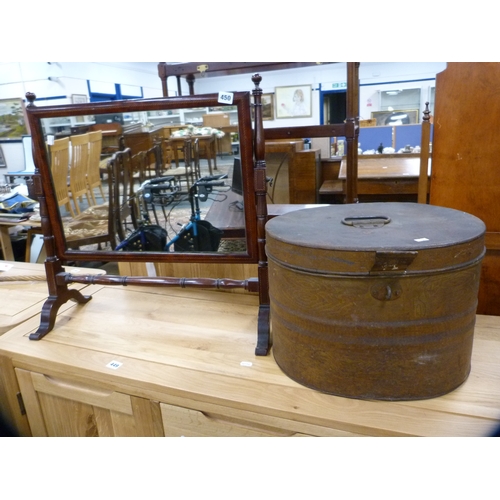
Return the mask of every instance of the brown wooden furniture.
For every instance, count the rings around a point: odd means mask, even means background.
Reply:
[[[268,203],[286,204],[291,203],[318,203],[318,191],[320,180],[320,152],[316,150],[303,150],[303,140],[284,141],[266,141],[265,148],[266,168],[267,176],[270,180],[268,184],[268,194],[267,199]]]
[[[19,226],[23,226],[28,230],[27,246],[30,238],[30,230],[33,230],[33,233],[40,234],[40,221],[37,219],[9,220],[0,220],[0,247],[3,259],[9,261],[14,261],[15,258],[10,235],[9,228]],[[26,255],[29,255],[29,246],[26,250]]]
[[[157,127],[152,129],[141,127],[134,127],[129,130],[125,129],[123,137],[125,146],[131,149],[132,154],[134,155],[141,151],[145,151],[154,146],[159,139],[164,137],[164,132],[163,127]]]
[[[112,122],[110,123],[94,124],[89,127],[89,132],[94,131],[102,131],[102,154],[108,156],[121,149],[120,141],[123,133],[123,128],[121,124],[117,122]]]
[[[116,152],[107,162],[107,185],[108,197],[102,205],[91,206],[71,220],[63,223],[65,239],[69,249],[78,249],[83,246],[106,244],[108,249],[115,249],[118,243],[126,237],[125,226],[128,222],[131,229],[135,229],[137,220],[130,201],[133,191],[131,183],[132,177],[132,161],[130,149]]]
[[[0,264],[1,268],[0,275],[0,288],[2,296],[2,303],[0,307],[0,336],[11,329],[29,319],[38,315],[47,295],[47,285],[44,266],[40,264],[2,260]],[[76,274],[105,274],[105,270],[79,267],[68,267],[69,271]],[[81,289],[85,287],[79,284],[73,284],[72,288]]]
[[[170,137],[169,142],[172,148],[173,158],[175,164],[175,168],[181,168],[180,161],[184,156],[184,160],[186,160],[185,149],[191,144],[198,143],[199,153],[199,158],[204,158],[208,161],[209,173],[213,176],[212,161],[214,165],[214,169],[217,169],[216,158],[216,136],[208,135],[206,136],[192,136]],[[180,153],[184,153],[181,157]]]
[[[393,155],[363,155],[358,158],[358,169],[357,190],[361,201],[416,201],[419,188],[420,165],[421,159],[419,155],[395,154]],[[331,201],[331,196],[342,202],[345,197],[347,179],[347,163],[344,157],[341,162],[338,177],[324,180],[319,190],[320,197],[324,201]],[[428,158],[428,170],[430,173],[430,162]]]
[[[180,82],[180,78],[185,77],[188,83],[190,96],[195,94],[194,89],[195,75],[210,76],[218,76],[225,75],[268,71],[297,68],[311,66],[318,64],[309,62],[254,62],[250,63],[240,62],[220,62],[202,63],[198,62],[178,63],[170,63],[160,62],[158,65],[158,74],[161,80],[163,95],[168,97],[168,92],[167,79],[172,76],[177,77],[177,90],[179,97],[182,93]],[[324,64],[332,64],[330,63],[321,63]]]
[[[215,226],[224,232],[224,238],[243,238],[245,229],[244,220],[244,211],[234,205],[237,203],[242,203],[242,197],[235,193],[230,191],[221,193],[216,197],[209,210],[205,218]],[[314,207],[323,206],[325,205],[311,204],[268,204],[267,210],[268,212],[268,219],[294,211]]]
[[[357,202],[357,170],[359,123],[359,62],[347,62],[347,76],[346,119],[344,123],[333,125],[270,128],[263,130],[266,141],[303,138],[346,137],[346,156],[348,165],[347,170],[345,201],[349,203]],[[195,73],[214,75],[243,73],[252,70],[249,68],[262,68],[258,71],[308,66],[314,63],[243,63],[239,62],[233,63],[189,63],[167,64],[161,61],[158,65],[158,73],[162,83],[163,96],[168,96],[167,77],[175,75],[177,78],[179,95],[181,95],[180,78],[185,75],[190,91],[190,95],[194,94]]]
[[[447,68],[436,76],[436,96],[434,116],[433,163],[431,182],[430,203],[465,211],[478,217],[484,221],[487,227],[486,242],[487,253],[483,263],[479,296],[478,313],[500,315],[500,219],[499,186],[500,176],[498,165],[499,152],[498,123],[500,104],[498,97],[498,83],[500,79],[500,65],[496,63],[448,63]]]
[[[51,173],[53,180],[54,188],[57,201],[58,207],[64,207],[69,214],[73,217],[77,214],[76,213],[72,206],[68,187],[69,161],[70,156],[69,149],[70,145],[69,138],[55,139],[53,144],[49,146],[51,169]]]
[[[97,205],[97,200],[95,196],[95,190],[97,189],[101,197],[103,203],[105,198],[100,175],[100,161],[102,149],[102,131],[98,130],[98,131],[89,132],[89,148],[87,172],[87,181],[88,189],[93,205]]]
[[[254,343],[259,301],[256,295],[223,293],[206,290],[184,290],[173,288],[114,287],[94,285],[83,290],[93,298],[84,308],[70,301],[60,308],[57,328],[40,343],[27,341],[27,336],[38,328],[39,318],[33,317],[0,337],[0,405],[21,434],[39,436],[444,436],[488,436],[500,422],[500,365],[496,360],[500,354],[500,323],[498,317],[477,316],[471,374],[463,385],[447,395],[429,400],[405,402],[362,401],[327,395],[297,384],[281,372],[272,356],[254,356]],[[42,296],[34,297],[38,311]],[[21,411],[20,400],[26,410]]]
[[[91,199],[89,193],[87,181],[87,176],[89,157],[89,133],[71,136],[70,141],[70,148],[71,152],[70,156],[69,175],[69,193],[70,197],[73,202],[76,215],[80,214],[82,210],[80,204],[84,196],[88,204],[91,205]]]
[[[122,285],[135,283],[150,286],[217,288],[230,290],[237,289],[258,293],[260,303],[256,353],[267,354],[270,343],[270,330],[268,284],[264,245],[265,241],[265,224],[267,217],[264,146],[260,99],[262,92],[259,86],[261,78],[258,74],[252,78],[254,84],[255,128],[252,132],[250,117],[250,92],[234,92],[232,105],[237,109],[245,207],[245,227],[246,251],[236,253],[211,251],[195,252],[164,251],[160,252],[134,251],[130,249],[117,251],[105,250],[70,249],[61,222],[58,204],[54,195],[46,153],[43,121],[59,117],[96,115],[100,113],[117,115],[141,112],[167,112],[180,109],[206,108],[218,105],[217,95],[194,96],[185,98],[132,100],[62,106],[50,106],[38,107],[34,105],[35,95],[27,93],[29,103],[27,113],[33,138],[35,163],[37,168],[34,178],[34,190],[40,202],[40,211],[47,258],[46,264],[49,289],[49,297],[43,307],[39,330],[29,337],[33,340],[39,340],[54,328],[58,309],[70,299],[86,304],[91,298],[68,288],[68,283],[91,280],[95,277],[74,277],[65,272],[61,262],[72,260],[95,260],[111,262],[136,262],[195,263],[204,264],[203,269],[210,264],[257,264],[257,277],[243,280],[217,279],[198,277],[180,279],[162,276],[125,277],[121,276],[108,276],[104,278],[108,284]]]

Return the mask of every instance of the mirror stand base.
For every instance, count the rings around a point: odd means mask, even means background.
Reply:
[[[81,304],[87,303],[92,297],[84,295],[79,291],[74,289],[66,289],[64,292],[56,296],[49,296],[42,308],[40,325],[37,331],[29,335],[29,340],[39,340],[42,338],[53,329],[58,311],[61,306],[69,300],[73,300]]]
[[[257,343],[255,350],[255,356],[265,356],[268,354],[270,346],[270,305],[264,304],[259,306],[258,318],[258,322]]]

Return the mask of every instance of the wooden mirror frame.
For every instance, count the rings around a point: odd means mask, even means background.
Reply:
[[[194,253],[164,252],[101,251],[95,252],[68,248],[63,230],[63,226],[52,180],[44,130],[42,120],[49,119],[106,114],[105,115],[208,107],[220,106],[216,93],[191,97],[146,99],[35,107],[33,94],[27,94],[28,103],[27,110],[28,118],[31,128],[35,164],[41,177],[42,186],[48,211],[47,216],[51,225],[57,258],[66,261],[86,261],[99,260],[103,261],[182,262],[190,262],[251,263],[256,262],[257,257],[255,204],[251,202],[254,195],[253,160],[253,150],[249,92],[235,92],[233,96],[233,105],[237,107],[240,149],[244,193],[246,252],[234,254],[198,252]]]
[[[265,161],[260,81],[261,77],[257,74],[252,77],[255,86],[253,91],[255,126],[252,132],[249,92],[233,92],[233,104],[237,107],[244,196],[247,251],[244,255],[204,253],[121,252],[105,251],[87,252],[67,249],[59,208],[54,191],[46,148],[46,141],[41,120],[48,118],[120,113],[215,106],[219,105],[216,94],[169,98],[131,100],[42,107],[35,107],[35,94],[27,93],[27,115],[31,129],[34,161],[36,169],[32,181],[31,191],[40,203],[40,212],[43,237],[47,255],[45,266],[49,292],[49,296],[42,308],[40,327],[28,337],[32,340],[39,340],[53,329],[59,307],[70,299],[83,304],[93,297],[83,295],[80,291],[67,288],[70,283],[118,285],[170,286],[226,289],[239,288],[259,294],[259,310],[256,355],[267,355],[270,344],[270,305],[268,287],[267,260],[265,254],[265,225],[267,218]],[[62,262],[67,260],[126,262],[133,261],[158,262],[258,263],[258,277],[245,280],[198,278],[141,277],[102,275],[83,275],[75,276],[65,272]]]

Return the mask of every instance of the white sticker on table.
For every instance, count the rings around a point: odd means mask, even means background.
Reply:
[[[112,369],[117,369],[121,367],[123,363],[122,363],[118,361],[114,361],[114,360],[112,361],[105,366]]]

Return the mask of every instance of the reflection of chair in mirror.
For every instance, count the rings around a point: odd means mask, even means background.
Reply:
[[[162,176],[163,172],[162,164],[163,160],[162,159],[161,147],[158,143],[150,148],[146,152],[146,158],[144,176],[144,180]]]
[[[127,230],[134,230],[137,218],[133,209],[134,206],[131,199],[131,188],[130,184],[132,163],[130,148],[124,151],[116,153],[107,161],[108,200],[106,204],[98,207],[93,206],[84,211],[73,220],[64,224],[64,231],[67,244],[69,248],[79,248],[83,246],[98,244],[100,248],[102,243],[109,243],[111,249],[115,249],[118,242],[123,241],[127,234]],[[105,211],[98,209],[106,207]]]
[[[146,151],[140,151],[131,157],[131,161],[132,177],[131,181],[133,184],[137,178],[140,186],[146,179],[146,167],[147,169],[146,160]]]
[[[70,137],[71,145],[71,153],[69,173],[70,196],[72,199],[77,214],[81,213],[80,203],[84,195],[85,196],[89,205],[91,204],[91,200],[89,194],[87,186],[87,170],[89,151],[89,133]]]
[[[172,149],[169,140],[163,137],[159,138],[159,139],[155,140],[154,144],[158,146],[160,150],[160,154],[161,162],[159,176],[164,175],[165,171],[171,167],[172,157]]]
[[[191,186],[200,175],[199,158],[199,144],[197,139],[193,139],[190,137],[185,137],[181,138],[175,138],[173,147],[178,148],[181,143],[184,156],[184,166],[179,166],[178,157],[176,159],[176,167],[167,170],[166,174],[170,176],[174,176],[182,193],[188,193]],[[183,184],[185,181],[185,187]]]
[[[109,231],[114,237],[114,249],[118,243],[123,241],[126,237],[128,232],[137,228],[138,215],[136,209],[134,198],[131,174],[133,169],[131,150],[129,148],[114,154],[108,163],[108,180],[110,211],[109,214]]]
[[[87,173],[87,180],[88,188],[93,205],[97,205],[97,201],[93,190],[98,189],[103,203],[105,199],[100,172],[100,159],[102,147],[102,131],[89,132],[89,147]]]
[[[71,200],[68,189],[69,155],[69,138],[55,139],[53,144],[49,146],[52,176],[56,197],[59,207],[65,207],[66,211],[73,217],[75,217],[75,213],[71,205],[70,200]]]

